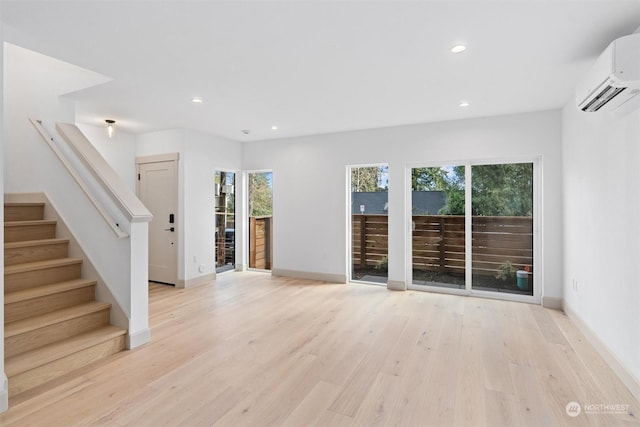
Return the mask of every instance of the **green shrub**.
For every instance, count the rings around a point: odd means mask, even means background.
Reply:
[[[501,280],[506,281],[510,279],[514,279],[516,275],[516,270],[510,261],[506,261],[500,265],[498,269],[498,272],[495,277]]]
[[[384,257],[377,262],[374,268],[377,270],[386,272],[387,270],[388,272],[388,256],[385,255]]]

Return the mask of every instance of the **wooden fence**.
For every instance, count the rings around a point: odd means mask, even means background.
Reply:
[[[352,235],[353,239],[352,246],[352,262],[355,267],[363,268],[375,266],[388,254],[388,215],[366,215],[354,214],[352,217]]]
[[[472,266],[474,275],[495,276],[501,264],[509,260],[516,269],[522,269],[527,265],[533,268],[533,225],[531,217],[508,217],[474,216],[472,220]],[[412,219],[415,225],[412,235],[413,261],[413,269],[463,274],[465,265],[465,239],[464,216],[416,215]],[[352,216],[353,246],[352,260],[355,268],[375,267],[387,254],[388,242],[388,215],[357,215]]]
[[[264,216],[260,217],[250,217],[249,226],[249,267],[259,269],[271,269],[272,267],[272,216]]]

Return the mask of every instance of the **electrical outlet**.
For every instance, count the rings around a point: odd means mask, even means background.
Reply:
[[[193,256],[193,263],[197,263],[197,257],[195,256]]]

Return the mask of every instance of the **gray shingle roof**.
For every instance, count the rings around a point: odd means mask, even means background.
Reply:
[[[352,195],[352,214],[360,214],[360,206],[364,205],[365,209],[364,214],[388,214],[387,207],[388,196],[387,192],[354,192]],[[436,215],[445,205],[445,196],[443,191],[412,191],[412,214],[421,215],[431,214]]]

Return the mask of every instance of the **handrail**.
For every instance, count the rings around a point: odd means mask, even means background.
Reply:
[[[153,216],[135,194],[99,153],[77,126],[67,123],[56,123],[56,130],[78,156],[80,160],[87,168],[97,181],[100,186],[104,189],[121,211],[130,222],[148,222],[152,220]]]
[[[54,140],[43,127],[40,121],[30,118],[30,121],[41,136],[53,151],[70,174],[75,180],[86,195],[118,238],[121,239],[128,237],[129,235],[118,227],[118,225],[107,213],[91,192],[84,182],[79,176],[62,152],[58,148],[54,142]]]

